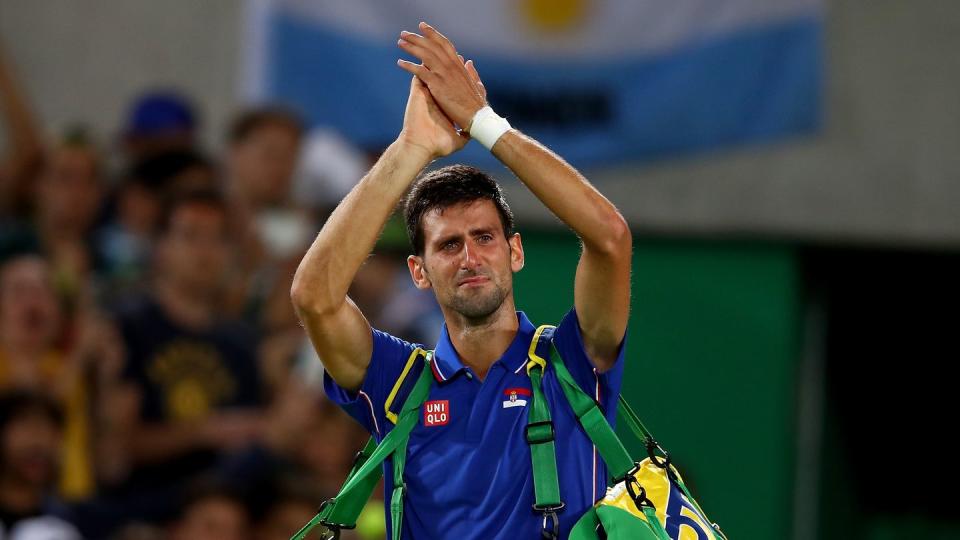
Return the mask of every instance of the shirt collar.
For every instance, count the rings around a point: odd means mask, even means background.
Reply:
[[[444,324],[437,344],[434,353],[433,369],[435,377],[441,382],[446,382],[462,371],[466,369],[461,360],[450,339],[446,324]],[[502,363],[510,370],[516,370],[526,364],[530,341],[536,329],[523,311],[517,311],[518,327],[517,333],[510,345],[497,362]]]

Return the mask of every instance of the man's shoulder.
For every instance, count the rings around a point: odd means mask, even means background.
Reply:
[[[579,319],[575,308],[570,308],[559,320],[551,324],[555,325],[552,331],[551,338],[553,343],[562,353],[564,349],[574,346],[579,345],[582,350],[583,343],[579,323]]]
[[[406,340],[391,333],[371,326],[374,347],[373,354],[393,354],[405,351],[412,351],[416,349],[428,350],[423,344]]]

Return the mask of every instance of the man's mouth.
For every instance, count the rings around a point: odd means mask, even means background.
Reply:
[[[489,281],[488,277],[480,275],[468,277],[463,279],[458,282],[458,286],[465,286],[478,285]]]

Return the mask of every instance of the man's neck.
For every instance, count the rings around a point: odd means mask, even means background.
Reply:
[[[190,329],[201,330],[210,326],[214,320],[215,312],[214,304],[207,291],[192,291],[184,287],[179,287],[175,284],[165,280],[159,280],[155,290],[155,298],[169,318],[179,325]]]
[[[480,380],[484,380],[491,365],[499,359],[512,343],[519,328],[519,324],[512,298],[508,298],[498,310],[485,319],[478,321],[470,320],[457,313],[445,314],[448,335],[463,364],[471,369]]]

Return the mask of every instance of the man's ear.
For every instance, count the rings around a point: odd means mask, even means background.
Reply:
[[[510,247],[511,269],[514,273],[518,272],[524,267],[524,255],[520,233],[515,233],[509,238],[508,242]]]
[[[423,290],[431,288],[432,286],[423,263],[423,258],[415,255],[410,255],[407,259],[408,268],[412,279],[416,287]]]

